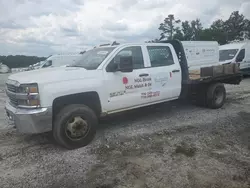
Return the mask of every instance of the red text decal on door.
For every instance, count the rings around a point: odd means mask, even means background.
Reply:
[[[172,78],[172,72],[170,72],[170,78]]]

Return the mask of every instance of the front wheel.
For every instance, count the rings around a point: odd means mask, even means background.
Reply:
[[[97,122],[98,122],[97,117],[93,110],[88,107],[84,105],[76,104],[72,105],[69,105],[64,108],[56,115],[55,120],[53,126],[53,135],[56,141],[62,146],[68,149],[74,149],[86,146],[87,145],[92,141],[95,135]]]
[[[208,87],[207,94],[207,105],[209,108],[216,109],[220,108],[224,105],[226,97],[226,91],[224,85],[225,84],[219,83],[214,83],[216,84],[212,84]]]

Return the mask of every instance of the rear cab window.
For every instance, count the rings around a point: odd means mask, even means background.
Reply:
[[[147,50],[149,55],[151,66],[152,67],[158,67],[165,66],[169,66],[174,64],[174,61],[173,56],[171,50],[168,46],[147,46]]]

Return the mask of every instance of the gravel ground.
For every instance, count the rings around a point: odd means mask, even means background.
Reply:
[[[205,109],[176,101],[135,110],[101,120],[99,129],[95,140],[87,147],[71,151],[64,150],[55,144],[50,133],[38,135],[22,135],[17,133],[5,118],[4,107],[5,95],[0,88],[0,188],[33,187],[75,187],[98,188],[164,188],[169,187],[184,188],[250,188],[250,79],[245,79],[240,86],[227,86],[228,95],[226,104],[223,108],[216,110]],[[0,76],[0,86],[4,86],[1,82],[6,79]]]

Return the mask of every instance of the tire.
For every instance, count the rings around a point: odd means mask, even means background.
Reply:
[[[56,116],[53,125],[53,134],[54,138],[58,144],[70,150],[86,146],[87,145],[94,139],[96,132],[96,127],[98,123],[98,120],[96,115],[93,110],[88,107],[84,105],[78,104],[72,104],[74,105],[69,105],[63,108]],[[72,131],[71,133],[68,129],[69,125],[73,125],[81,128],[79,130],[75,129],[73,130],[77,130],[79,134],[83,134],[83,131],[85,134],[80,136],[79,138],[74,138],[71,134],[73,129],[72,127],[74,126],[70,126]],[[71,124],[70,121],[74,121]],[[80,119],[80,124],[79,122]]]
[[[224,105],[226,97],[226,91],[224,85],[225,84],[220,83],[210,84],[207,90],[207,106],[212,109],[216,109],[220,108]]]

